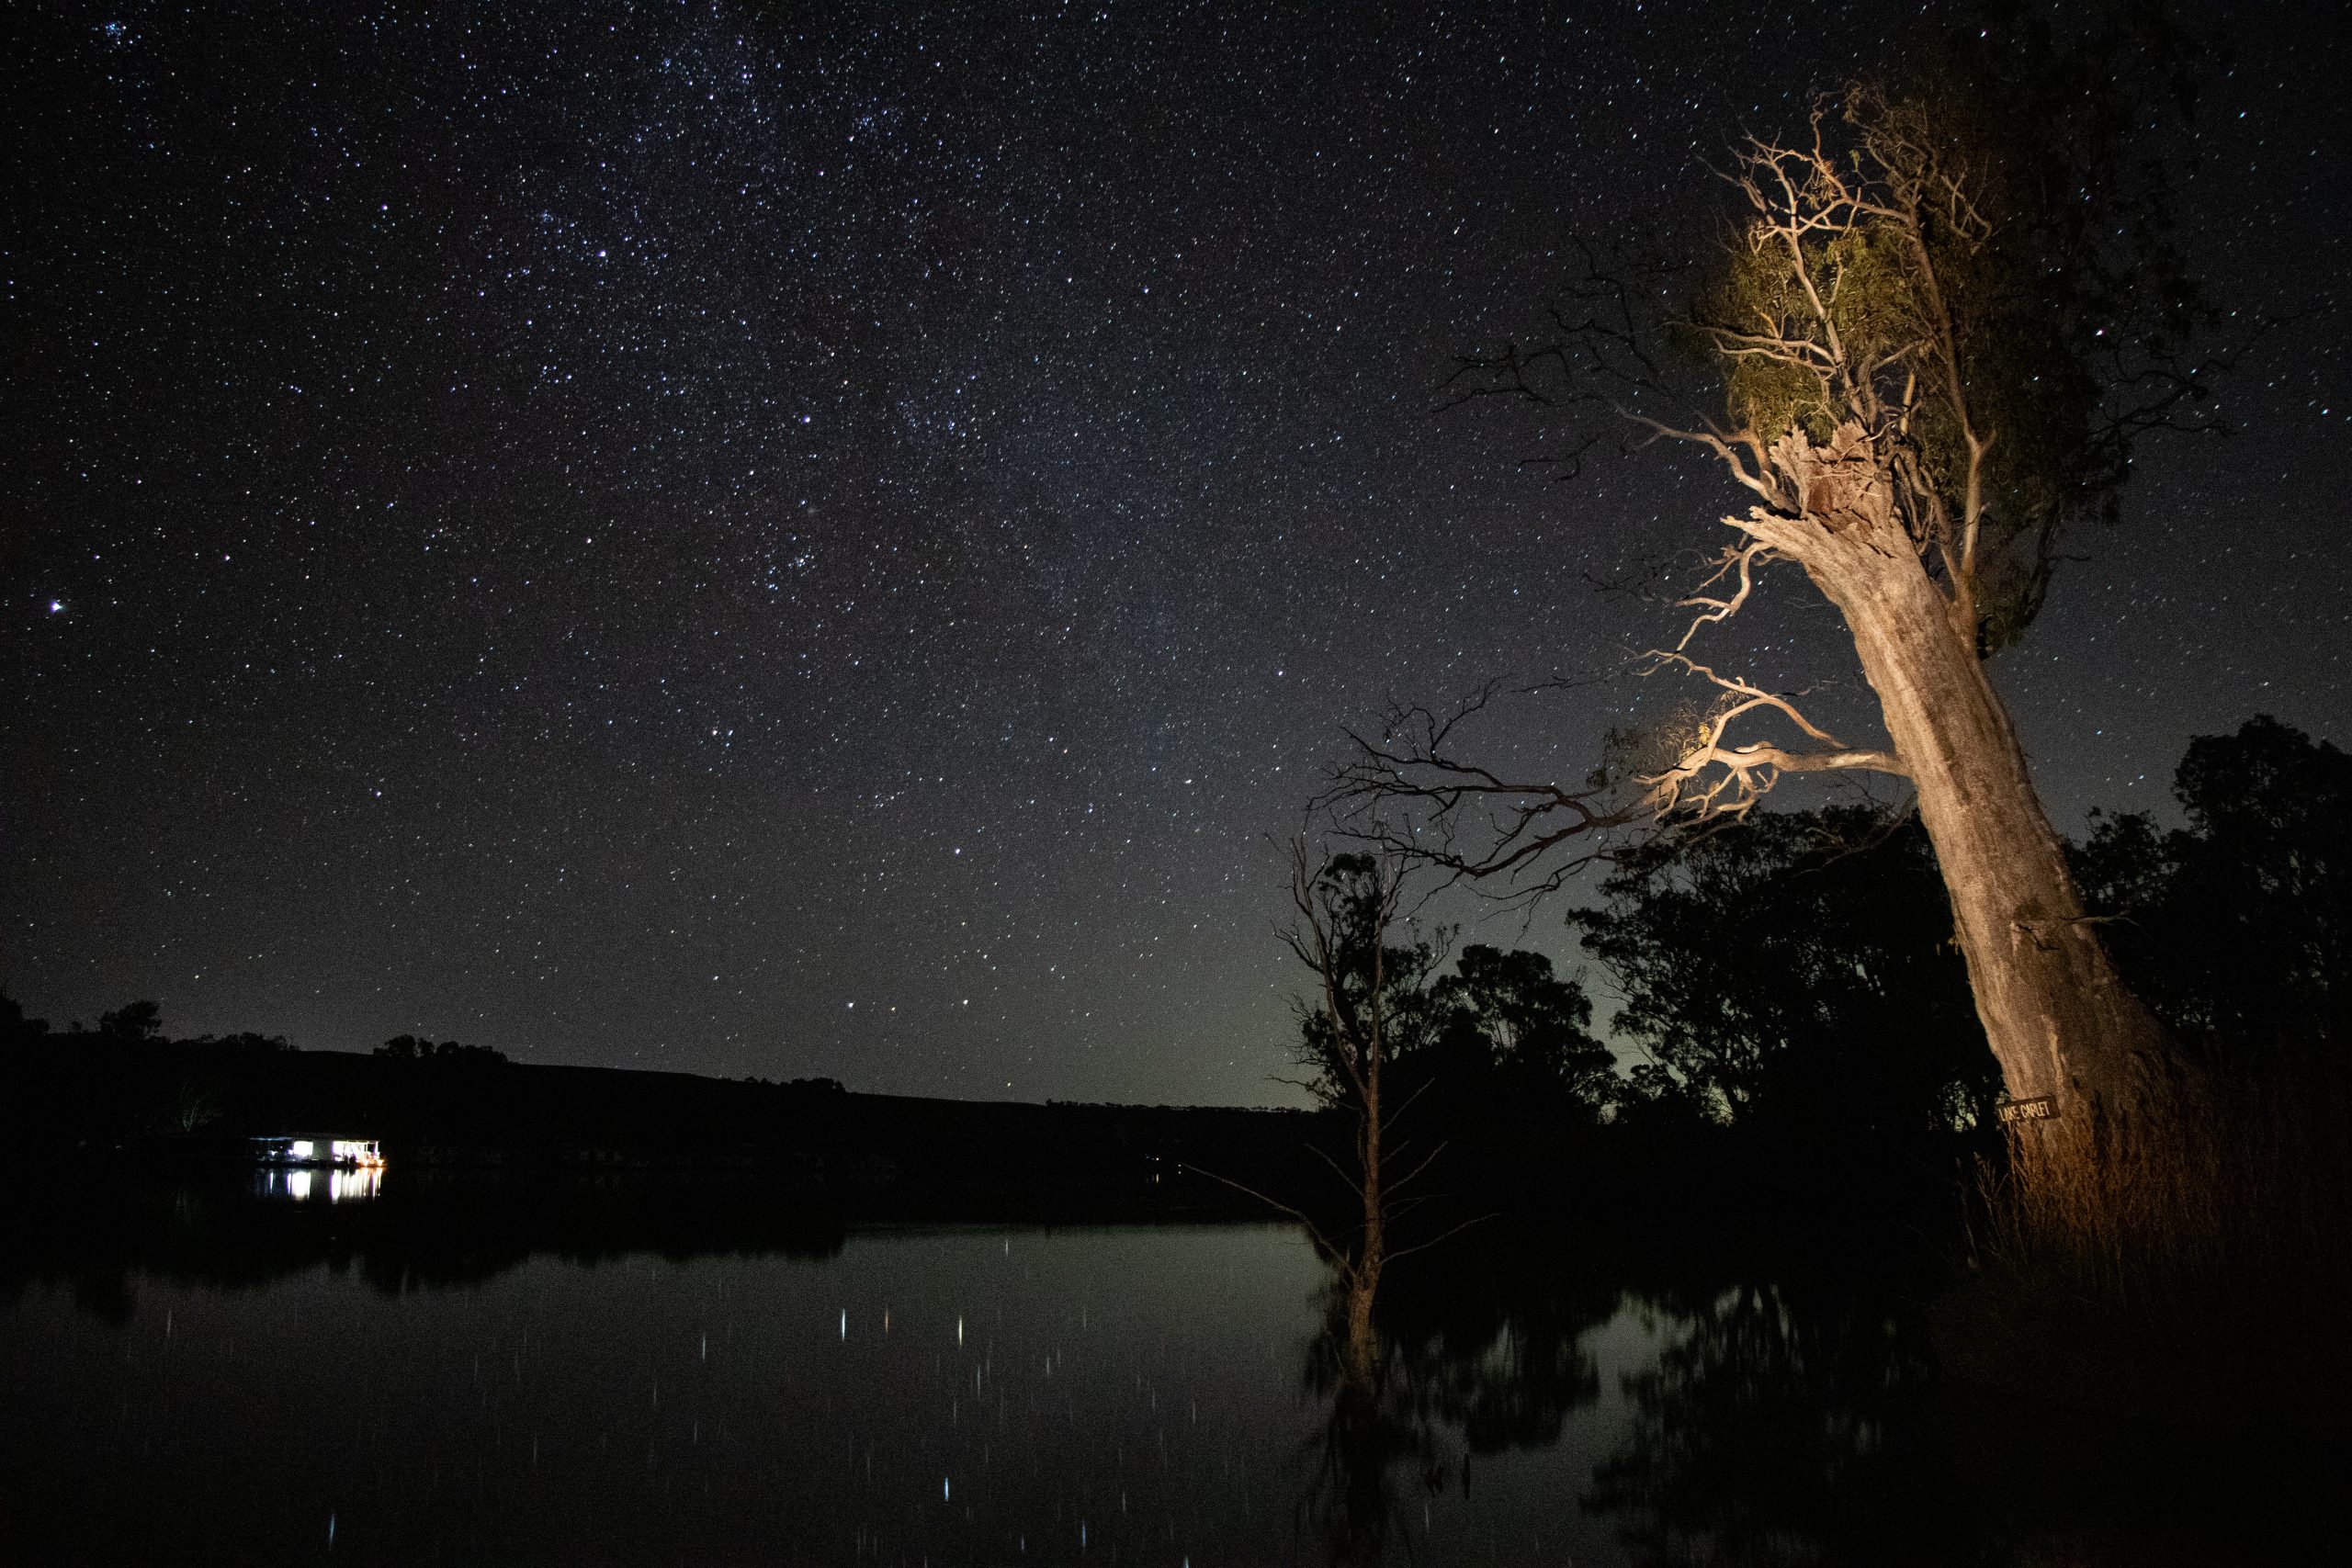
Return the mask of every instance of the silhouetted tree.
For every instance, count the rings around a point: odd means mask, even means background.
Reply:
[[[1385,1158],[1417,1176],[1442,1167],[1461,1197],[1464,1184],[1485,1184],[1484,1202],[1500,1196],[1490,1189],[1521,1179],[1527,1156],[1559,1151],[1577,1125],[1597,1125],[1620,1092],[1612,1052],[1590,1032],[1591,1003],[1577,981],[1558,976],[1544,953],[1476,944],[1464,948],[1447,971],[1447,931],[1423,937],[1397,922],[1391,908],[1390,939],[1374,954],[1370,936],[1360,932],[1332,949],[1344,969],[1340,1005],[1365,1021],[1376,1015],[1381,1042],[1378,1066]],[[1327,1105],[1357,1114],[1361,1102],[1331,1005],[1301,1007],[1297,1060],[1310,1073],[1304,1085]],[[1355,891],[1333,918],[1362,922],[1373,914],[1377,861],[1348,854],[1331,860],[1323,875],[1347,878]],[[1376,971],[1380,991],[1376,1010],[1369,995]]]
[[[503,1053],[488,1046],[462,1044],[455,1041],[434,1042],[416,1036],[406,1034],[394,1037],[374,1050],[374,1055],[398,1060],[447,1065],[491,1066],[505,1064],[510,1060]]]
[[[1724,1122],[1777,1123],[1904,1148],[1935,1145],[1987,1117],[2000,1080],[1973,1010],[1931,848],[1915,818],[1892,826],[1868,809],[1848,807],[1804,813],[1757,813],[1741,831],[1656,840],[1627,857],[1601,885],[1602,902],[1568,917],[1626,998],[1612,1027],[1650,1055],[1630,1087],[1638,1099],[1682,1100]]]
[[[49,1034],[51,1025],[46,1019],[27,1017],[21,1005],[4,989],[0,989],[0,1040],[12,1043],[43,1038]]]
[[[248,1055],[268,1055],[293,1052],[297,1047],[284,1035],[266,1035],[251,1031],[242,1031],[216,1038],[208,1036],[190,1043],[209,1046],[220,1051]]]
[[[1411,1024],[1398,1031],[1390,1076],[1399,1133],[1443,1155],[1431,1166],[1430,1197],[1481,1211],[1509,1204],[1533,1192],[1555,1190],[1570,1165],[1594,1146],[1589,1136],[1620,1098],[1613,1053],[1590,1032],[1591,1004],[1577,980],[1557,976],[1544,953],[1474,944],[1460,951],[1449,973],[1435,952],[1413,966],[1419,991],[1397,999],[1391,1013]]]
[[[1413,1061],[1444,1077],[1481,1083],[1492,1093],[1529,1097],[1578,1108],[1595,1119],[1613,1102],[1617,1089],[1613,1053],[1589,1032],[1592,1005],[1579,983],[1555,976],[1551,960],[1541,953],[1473,944],[1460,952],[1453,974],[1440,977],[1430,988],[1426,1042],[1418,1043]]]
[[[2233,735],[2194,739],[2175,776],[2175,794],[2188,818],[2187,827],[2165,832],[2145,813],[2102,818],[2076,855],[2089,906],[2112,919],[2110,942],[2128,976],[2174,1030],[2216,1061],[2247,1064],[2278,1055],[2344,1066],[2352,1042],[2352,756],[2266,716],[2252,719]]]
[[[154,1040],[160,1036],[162,1029],[159,1003],[152,1000],[132,1001],[118,1010],[102,1014],[99,1020],[97,1032],[103,1037],[112,1040],[129,1042],[142,1042]]]

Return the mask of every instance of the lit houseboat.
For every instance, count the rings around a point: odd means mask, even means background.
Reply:
[[[385,1163],[378,1140],[372,1139],[279,1135],[254,1139],[256,1156],[261,1163],[277,1166],[342,1168],[379,1168]]]

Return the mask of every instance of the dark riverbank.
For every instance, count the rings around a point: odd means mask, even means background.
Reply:
[[[270,1048],[240,1042],[136,1040],[74,1034],[28,1037],[10,1048],[0,1108],[0,1168],[250,1170],[256,1136],[290,1134],[377,1139],[395,1172],[583,1176],[626,1172],[745,1187],[854,1220],[1055,1224],[1181,1217],[1252,1219],[1346,1204],[1352,1191],[1334,1170],[1349,1159],[1344,1111],[956,1100],[853,1093],[831,1080],[726,1080],[667,1072],[514,1064],[489,1055],[442,1061]],[[1952,1138],[1917,1146],[1843,1124],[1724,1126],[1689,1118],[1631,1115],[1612,1123],[1472,1083],[1434,1085],[1399,1123],[1408,1149],[1435,1154],[1400,1218],[1408,1235],[1426,1235],[1492,1213],[1646,1235],[1812,1234],[1827,1246],[1901,1246],[1930,1232],[1957,1240],[1958,1194],[1972,1145]]]
[[[124,1042],[80,1036],[25,1043],[11,1053],[0,1130],[7,1164],[40,1168],[59,1162],[226,1168],[250,1164],[252,1137],[288,1132],[378,1139],[393,1169],[532,1174],[629,1172],[727,1179],[798,1196],[814,1207],[871,1218],[1038,1220],[1264,1214],[1264,1204],[1200,1171],[1296,1201],[1321,1166],[1308,1150],[1316,1118],[1291,1111],[965,1101],[851,1093],[829,1080],[733,1081],[673,1073],[485,1062],[421,1062],[340,1053],[256,1050],[203,1043]]]

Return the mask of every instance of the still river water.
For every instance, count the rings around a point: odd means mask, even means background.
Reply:
[[[2013,1560],[1939,1455],[1917,1330],[1891,1299],[1849,1286],[1804,1291],[1747,1279],[1677,1291],[1475,1251],[1403,1276],[1388,1303],[1377,1417],[1340,1422],[1327,1326],[1329,1271],[1292,1227],[866,1228],[782,1244],[724,1237],[649,1250],[567,1232],[543,1248],[478,1236],[348,1239],[373,1190],[172,1196],[125,1247],[17,1269],[0,1304],[0,1493],[7,1538],[55,1562],[998,1563],[1216,1564],[1385,1561],[1463,1564]],[[299,1206],[299,1232],[270,1228]]]

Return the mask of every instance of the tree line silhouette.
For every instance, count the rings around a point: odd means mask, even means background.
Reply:
[[[1860,806],[1756,813],[1736,831],[1701,829],[1653,839],[1618,860],[1566,919],[1594,969],[1563,976],[1542,952],[1467,945],[1399,923],[1344,934],[1343,987],[1361,1003],[1377,963],[1388,1064],[1385,1101],[1401,1144],[1446,1145],[1452,1185],[1490,1197],[1525,1189],[1566,1159],[1659,1168],[1708,1153],[1788,1174],[1822,1167],[1944,1174],[1997,1151],[2002,1078],[1979,1021],[1932,847],[1917,819]],[[2164,827],[2153,812],[2098,815],[2069,854],[2125,977],[2211,1072],[2235,1077],[2284,1065],[2340,1076],[2352,1033],[2352,757],[2267,716],[2191,743],[2174,780],[2182,825]],[[1303,1008],[1297,1056],[1325,1104],[1346,1105],[1351,1087],[1331,1069],[1327,1009]],[[1613,1016],[1597,1025],[1591,983],[1603,980],[1618,999]],[[1332,859],[1326,874],[1368,875],[1369,856]]]

